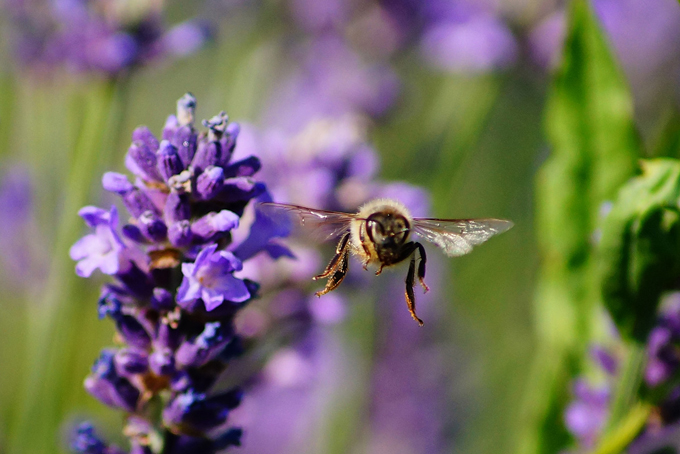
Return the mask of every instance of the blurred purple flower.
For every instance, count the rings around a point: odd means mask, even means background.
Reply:
[[[276,91],[264,120],[265,124],[276,126],[288,131],[298,131],[310,122],[319,119],[330,117],[339,117],[345,114],[365,113],[372,116],[378,116],[384,113],[395,101],[399,83],[395,74],[387,65],[363,62],[359,55],[352,51],[342,39],[332,36],[324,36],[316,39],[306,47],[293,49],[292,56],[299,63],[293,73],[287,77]]]
[[[421,50],[426,61],[434,67],[444,70],[463,73],[479,73],[502,69],[511,65],[516,60],[518,51],[516,41],[508,26],[498,18],[483,11],[469,11],[462,14],[457,14],[453,17],[438,18],[429,25],[424,32],[421,43]]]
[[[594,9],[624,69],[635,94],[641,100],[647,103],[653,103],[662,87],[676,84],[680,43],[680,10],[675,0],[652,0],[648,2],[642,2],[635,0],[593,0]],[[534,28],[530,35],[529,41],[531,56],[540,65],[545,67],[558,65],[565,31],[565,14],[563,10],[558,10],[548,16]]]
[[[161,57],[185,56],[202,47],[211,35],[209,28],[199,22],[187,21],[166,32],[162,17],[162,3],[149,3],[140,8],[129,2],[114,4],[105,0],[43,1],[34,2],[24,1],[6,1],[2,6],[12,28],[10,37],[17,59],[23,66],[46,71],[61,66],[73,71],[101,73],[110,76],[115,76],[136,66],[146,64]]]
[[[352,367],[351,358],[347,355],[337,334],[316,327],[302,340],[292,347],[281,349],[271,357],[257,381],[246,396],[242,406],[235,410],[232,416],[237,423],[249,427],[241,450],[242,454],[261,453],[281,454],[299,452],[309,445],[312,434],[321,429],[320,423],[326,411],[331,411],[333,401],[340,398],[357,378],[351,375]]]
[[[625,451],[629,454],[651,454],[655,453],[659,454],[676,452],[678,447],[680,447],[680,424],[677,423],[672,425],[644,433],[633,442]]]
[[[568,405],[565,411],[565,424],[567,428],[578,441],[579,445],[583,447],[589,448],[593,447],[603,429],[609,413],[610,393],[608,386],[595,387],[582,379],[577,379],[573,385],[572,390],[574,397],[574,401]]]
[[[444,439],[446,403],[447,383],[451,378],[444,369],[445,359],[444,347],[429,330],[427,334],[415,324],[407,311],[395,304],[403,301],[403,275],[389,275],[388,280],[378,283],[377,314],[380,325],[375,341],[374,359],[368,392],[371,432],[368,436],[366,452],[376,453],[399,452],[409,453],[414,452],[434,453],[445,452]],[[429,293],[417,295],[418,311],[432,328],[444,308],[442,304],[442,271],[446,266],[435,253],[428,256],[428,273],[427,280],[432,289]],[[419,203],[428,206],[427,201],[424,197]]]
[[[314,32],[318,32],[336,29],[345,24],[348,19],[350,6],[349,2],[345,0],[290,0],[290,9],[293,17],[296,21],[298,25],[307,30]]]
[[[27,169],[19,166],[13,166],[6,169],[0,177],[0,209],[5,215],[0,226],[0,261],[8,279],[3,283],[6,288],[26,283],[39,281],[42,275],[44,256],[35,261],[34,254],[43,250],[41,238],[37,232],[35,220],[33,216],[33,189]]]
[[[392,2],[381,2],[382,7],[394,18],[402,30],[402,34],[409,37],[402,42],[418,42],[423,59],[433,67],[441,70],[462,73],[479,73],[503,69],[513,64],[517,58],[518,50],[516,39],[508,26],[494,9],[492,2],[484,1],[450,0],[432,0],[420,2],[408,0],[401,0]]]
[[[600,367],[603,370],[610,376],[615,376],[618,370],[619,362],[613,354],[603,347],[599,345],[593,345],[590,350],[591,357]]]
[[[647,342],[647,349],[648,361],[645,372],[645,380],[648,385],[654,387],[668,382],[680,367],[680,293],[675,293],[668,296],[664,302],[658,322],[649,335]]]
[[[205,22],[197,21],[186,21],[173,27],[162,37],[161,46],[167,53],[175,56],[182,57],[188,56],[200,50],[209,41],[213,39],[215,33],[211,25]]]

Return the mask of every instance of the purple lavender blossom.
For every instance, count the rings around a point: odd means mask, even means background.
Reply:
[[[242,431],[229,425],[229,413],[240,404],[242,392],[237,388],[224,392],[213,391],[213,385],[230,360],[241,352],[240,339],[234,327],[234,315],[257,294],[258,286],[250,280],[233,276],[243,269],[242,260],[231,251],[232,235],[251,200],[266,194],[265,186],[253,178],[261,164],[254,156],[238,162],[231,158],[240,128],[230,124],[224,112],[204,123],[209,129],[208,134],[199,134],[194,127],[195,98],[188,94],[179,100],[177,115],[169,116],[160,141],[145,127],[135,130],[126,161],[129,170],[137,176],[133,184],[125,175],[109,172],[103,178],[103,188],[118,195],[130,214],[128,223],[120,227],[116,207],[108,211],[95,207],[85,207],[79,213],[94,233],[86,235],[71,248],[71,257],[78,262],[75,272],[87,278],[97,269],[113,277],[116,283],[103,286],[99,304],[99,317],[109,317],[115,322],[118,338],[125,344],[121,348],[104,350],[85,381],[85,387],[96,399],[127,413],[127,431],[133,453],[158,453],[158,437],[165,453],[211,453],[240,443]],[[76,452],[106,454],[115,452],[94,436],[92,426],[80,426],[73,445]],[[265,250],[271,237],[286,234],[286,230],[270,229],[249,252],[253,255]]]
[[[232,272],[242,270],[242,265],[239,259],[235,257],[233,253],[225,251],[215,252],[218,246],[213,244],[202,250],[196,258],[195,263],[182,263],[182,272],[184,276],[182,283],[178,290],[177,297],[177,303],[184,307],[188,303],[202,299],[208,311],[220,306],[225,300],[237,303],[243,302],[250,298],[250,293],[245,283],[241,280],[234,277]]]
[[[128,269],[131,265],[127,252],[127,248],[117,231],[118,227],[118,216],[117,209],[113,206],[109,212],[96,207],[88,206],[80,210],[78,214],[83,218],[88,226],[94,229],[95,233],[87,235],[79,240],[71,247],[70,255],[73,260],[77,260],[76,273],[81,277],[90,277],[94,270],[99,269],[105,274],[114,275],[120,271]]]
[[[650,333],[647,343],[648,362],[645,371],[645,380],[648,385],[654,387],[661,385],[669,381],[680,368],[680,294],[676,293],[669,296],[664,302],[662,311],[657,324]]]
[[[565,426],[577,442],[579,447],[585,449],[592,448],[598,441],[610,412],[611,396],[611,390],[613,386],[613,382],[617,377],[619,362],[615,355],[610,349],[600,345],[593,345],[590,349],[590,356],[596,367],[594,369],[604,376],[596,382],[589,378],[579,377],[572,382],[571,388],[573,399],[567,406],[564,412],[564,420]]]
[[[212,34],[209,26],[197,21],[185,21],[166,32],[162,17],[162,7],[150,2],[143,9],[126,7],[122,4],[116,7],[103,0],[77,0],[50,2],[7,1],[2,6],[13,27],[12,38],[16,57],[23,66],[35,69],[50,70],[59,66],[78,72],[89,72],[115,76],[129,69],[163,57],[188,55],[203,46]]]
[[[597,387],[592,385],[584,380],[580,379],[575,382],[572,389],[574,400],[565,410],[565,424],[567,428],[578,441],[579,445],[588,448],[593,447],[603,429],[609,413],[610,393],[608,386],[603,386]]]

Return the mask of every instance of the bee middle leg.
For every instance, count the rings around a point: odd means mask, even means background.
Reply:
[[[418,250],[420,257],[420,262],[418,266],[418,270],[417,273],[420,284],[423,288],[424,292],[428,292],[429,288],[424,281],[426,269],[426,255],[424,247],[420,243],[416,242],[414,243]],[[415,252],[414,255],[415,258]]]
[[[415,284],[415,269],[416,271],[415,262],[416,264],[415,252],[411,257],[406,279],[406,289],[405,293],[407,305],[410,313],[413,318],[420,326],[424,326],[424,322],[417,316],[415,308],[415,298],[413,289]]]
[[[336,250],[337,252],[322,274],[314,277],[314,280],[329,277],[325,287],[322,291],[316,292],[315,295],[319,297],[337,288],[344,279],[348,271],[349,257],[349,244],[348,242],[349,234],[346,234],[341,240]]]
[[[416,271],[416,250],[419,250],[421,257],[421,264],[418,268],[418,276],[422,283],[421,272],[424,278],[424,269],[423,260],[424,248],[418,242],[410,242],[405,245],[400,255],[400,261],[405,259],[410,256],[410,261],[405,283],[406,284],[405,295],[408,308],[411,315],[421,327],[425,323],[417,316],[415,306],[415,300],[414,291]]]

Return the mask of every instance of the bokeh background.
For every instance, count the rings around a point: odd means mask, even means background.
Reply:
[[[3,0],[0,18],[0,380],[0,453],[65,452],[68,429],[78,420],[92,419],[106,436],[123,446],[121,415],[90,397],[81,385],[101,347],[112,344],[113,324],[97,318],[98,285],[106,278],[78,279],[67,250],[85,229],[76,211],[85,204],[110,205],[114,200],[101,189],[101,176],[107,169],[122,172],[132,130],[142,123],[158,134],[179,97],[189,90],[198,98],[197,119],[208,118],[222,110],[244,127],[239,146],[263,157],[263,181],[277,188],[278,200],[315,205],[315,195],[334,191],[335,208],[350,209],[365,188],[352,180],[343,188],[329,188],[323,172],[312,177],[295,150],[310,148],[322,156],[365,150],[363,185],[409,184],[395,193],[412,194],[415,208],[436,217],[496,217],[514,220],[515,228],[463,257],[449,260],[429,244],[429,299],[418,293],[423,329],[410,320],[403,299],[402,270],[369,280],[357,271],[357,284],[308,304],[315,316],[303,335],[280,335],[261,346],[256,363],[264,371],[250,381],[250,392],[233,416],[246,430],[243,452],[292,453],[472,453],[515,452],[529,428],[523,415],[532,398],[531,375],[541,343],[535,309],[539,262],[536,221],[536,174],[551,152],[543,114],[555,69],[560,65],[566,20],[565,3],[551,0],[230,0],[139,2],[116,0]],[[591,4],[633,97],[635,123],[649,157],[674,138],[679,116],[680,5],[672,0],[593,0]],[[298,285],[312,292],[320,287],[309,280],[333,253],[329,245],[310,261],[287,261],[269,273],[295,272]],[[258,323],[276,324],[276,316],[263,323],[256,309],[241,323],[254,337],[272,335]],[[554,416],[555,433],[565,431]]]

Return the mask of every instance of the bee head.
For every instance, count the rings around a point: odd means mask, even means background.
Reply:
[[[382,246],[399,246],[406,242],[409,235],[409,224],[406,218],[402,215],[389,212],[372,213],[366,220],[367,232],[369,239],[377,245]]]

